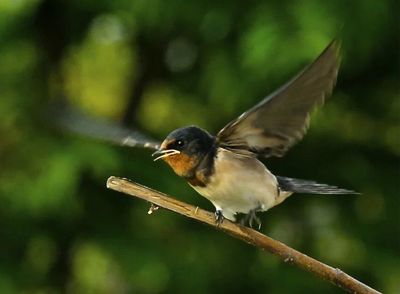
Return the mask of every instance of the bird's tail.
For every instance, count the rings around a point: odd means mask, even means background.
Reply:
[[[360,194],[351,190],[339,188],[335,186],[331,186],[326,184],[320,184],[314,181],[311,181],[299,179],[284,177],[277,176],[278,183],[281,190],[289,192],[299,193],[322,194]]]

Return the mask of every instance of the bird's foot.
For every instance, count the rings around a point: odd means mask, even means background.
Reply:
[[[256,212],[259,211],[259,208],[257,208],[249,211],[249,213],[244,216],[241,220],[241,224],[244,225],[249,224],[250,227],[254,229],[253,224],[256,224],[259,230],[261,229],[261,225],[262,223],[260,219],[257,215]]]
[[[217,226],[219,227],[222,223],[224,219],[224,217],[222,213],[222,211],[217,209],[215,212],[215,221]]]

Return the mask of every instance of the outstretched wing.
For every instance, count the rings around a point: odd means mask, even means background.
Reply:
[[[255,106],[227,125],[218,133],[217,139],[221,147],[243,154],[253,156],[261,155],[266,157],[275,156],[283,156],[286,151],[304,136],[307,130],[310,112],[318,105],[322,104],[327,96],[329,96],[335,84],[340,63],[339,52],[339,43],[334,40],[327,47],[316,60],[286,84],[260,102]]]
[[[134,131],[116,124],[86,116],[77,110],[65,105],[58,105],[56,110],[53,108],[51,120],[55,122],[57,126],[65,130],[91,138],[110,142],[111,143],[124,146],[147,148],[155,150],[159,150],[160,142],[157,141],[137,131]]]

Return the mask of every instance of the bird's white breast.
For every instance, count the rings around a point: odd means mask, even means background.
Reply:
[[[234,214],[238,212],[243,213],[247,213],[253,209],[259,208],[264,211],[277,204],[279,196],[278,184],[275,176],[267,170],[267,168],[258,160],[254,158],[242,156],[222,148],[218,148],[214,164],[214,172],[210,178],[210,180],[205,187],[196,186],[192,186],[197,192],[212,202],[217,209],[222,210],[223,216],[234,221]]]

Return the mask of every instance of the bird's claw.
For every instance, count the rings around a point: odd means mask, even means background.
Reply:
[[[261,225],[262,223],[260,219],[257,215],[256,212],[260,209],[256,208],[258,209],[253,209],[241,219],[241,224],[244,225],[247,223],[251,228],[255,228],[253,226],[254,222],[257,226],[259,231],[261,229]]]
[[[221,210],[216,210],[215,213],[215,221],[217,226],[219,227],[222,223],[224,219],[224,217]]]

